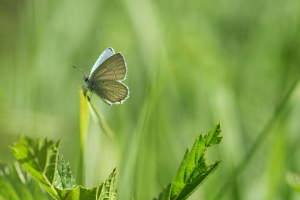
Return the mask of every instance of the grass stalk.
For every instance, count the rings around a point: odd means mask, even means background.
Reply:
[[[215,198],[216,200],[220,200],[223,196],[224,197],[229,188],[233,186],[236,182],[239,175],[243,172],[246,167],[250,162],[254,156],[268,136],[273,125],[277,120],[284,109],[288,104],[289,100],[293,93],[293,92],[298,84],[300,77],[297,77],[297,78],[286,94],[279,103],[276,108],[272,117],[268,122],[266,125],[259,134],[256,140],[242,161],[238,164],[231,177],[227,180],[218,193]]]
[[[109,126],[102,114],[97,108],[94,104],[92,100],[90,98],[88,102],[89,104],[89,108],[91,109],[91,113],[96,122],[98,123],[100,127],[107,137],[111,138],[112,140],[114,137],[114,133],[110,127]]]

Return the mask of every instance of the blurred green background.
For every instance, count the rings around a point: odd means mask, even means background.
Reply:
[[[133,196],[137,199],[151,199],[158,196],[163,187],[172,181],[187,146],[191,146],[200,132],[207,133],[217,123],[221,121],[223,141],[206,152],[207,160],[209,164],[218,159],[223,160],[216,172],[191,196],[191,200],[202,199],[209,200],[214,198],[226,181],[232,179],[235,169],[243,159],[269,120],[278,115],[268,130],[269,134],[243,172],[221,199],[300,199],[286,182],[286,173],[290,170],[300,173],[300,84],[296,87],[282,112],[275,113],[277,105],[300,74],[300,2],[296,0],[214,0],[201,0],[183,1],[177,0],[75,1],[30,1],[0,0],[0,161],[11,165],[14,159],[7,146],[18,140],[20,134],[43,138],[47,136],[55,140],[63,137],[60,153],[69,161],[75,175],[78,164],[79,140],[79,106],[78,87],[83,85],[82,74],[72,68],[73,65],[89,73],[98,56],[108,47],[113,47],[116,52],[122,52],[128,65],[128,74],[125,83],[130,87],[130,98],[121,105],[108,106],[94,94],[93,100],[115,133],[115,141],[107,138],[96,123],[91,120],[87,140],[85,157],[86,171],[85,187],[92,187],[104,181],[115,166],[119,167],[117,177],[118,199],[128,199]]]

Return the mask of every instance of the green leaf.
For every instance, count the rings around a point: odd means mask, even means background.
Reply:
[[[98,200],[115,200],[117,196],[117,190],[114,190],[114,185],[116,174],[116,168],[115,168],[106,181],[99,186],[98,192],[97,197],[98,195]]]
[[[221,161],[217,161],[210,165],[206,163],[206,158],[204,154],[207,148],[215,144],[220,143],[222,139],[219,135],[221,131],[220,128],[220,122],[208,133],[204,137],[202,133],[197,137],[195,142],[191,151],[187,150],[177,172],[173,181],[170,192],[170,200],[180,200],[187,199],[199,186],[208,176],[214,172],[214,171],[219,165]]]
[[[17,162],[13,167],[9,167],[4,165],[0,165],[0,199],[19,200],[25,199],[28,200],[33,200],[37,199],[42,200],[47,200],[49,199],[47,194],[43,192],[41,188],[38,183],[38,182],[32,180],[32,178]]]
[[[67,189],[72,189],[76,187],[77,186],[74,179],[70,168],[69,163],[65,163],[64,159],[63,161],[63,156],[58,155],[57,168],[55,176],[55,186],[60,189],[62,190]]]
[[[39,139],[35,139],[25,136],[21,136],[19,143],[15,144],[15,147],[10,147],[13,153],[16,158],[29,173],[33,177],[38,181],[41,185],[53,198],[57,199],[61,199],[55,188],[54,183],[55,173],[58,154],[58,149],[60,144],[60,140],[55,143],[48,138],[44,139],[45,140]]]
[[[77,186],[77,187],[71,190],[63,190],[60,192],[64,193],[63,198],[63,200],[97,200],[97,191],[98,187],[96,187],[89,189],[85,188],[81,186]]]
[[[299,174],[292,172],[288,172],[286,175],[287,182],[294,190],[298,192],[299,195],[300,193],[300,174]]]
[[[114,190],[114,185],[116,174],[116,169],[114,169],[107,180],[100,185],[93,188],[88,189],[81,186],[76,186],[68,163],[65,162],[58,154],[58,150],[60,142],[55,143],[48,139],[35,139],[25,136],[21,136],[19,143],[15,144],[15,147],[11,147],[12,152],[18,160],[24,167],[44,188],[53,198],[60,200],[65,200],[69,199],[76,200],[115,200],[118,192]],[[8,194],[2,198],[8,199],[19,200],[18,195],[19,197],[18,191],[22,192],[21,199],[43,199],[41,198],[30,198],[30,195],[26,189],[19,189],[19,185],[15,185],[12,188],[3,178],[7,170],[4,167],[0,174],[0,192],[8,191]]]
[[[59,191],[61,195],[64,200],[111,200],[115,200],[117,195],[117,191],[114,190],[114,185],[116,173],[116,169],[114,169],[107,180],[105,182],[98,186],[93,188],[88,189],[81,186],[77,186],[75,189],[69,190],[61,190]]]

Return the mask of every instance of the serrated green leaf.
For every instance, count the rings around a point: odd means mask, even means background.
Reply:
[[[205,150],[212,145],[220,143],[222,139],[219,135],[221,131],[220,128],[220,122],[208,133],[204,137],[202,133],[197,137],[195,142],[191,151],[187,150],[177,172],[171,186],[170,195],[170,200],[180,200],[187,199],[208,176],[213,173],[216,168],[217,168],[221,161],[217,161],[210,165],[206,163]]]
[[[48,139],[43,140],[39,139],[34,139],[25,136],[21,136],[20,142],[14,145],[16,146],[11,148],[12,152],[19,161],[24,167],[45,189],[53,198],[60,200],[70,199],[75,200],[115,200],[118,192],[114,190],[114,185],[116,174],[116,169],[114,169],[107,180],[100,185],[89,189],[81,186],[73,187],[76,186],[71,173],[69,165],[65,163],[61,156],[58,160],[58,150],[60,141],[55,143]],[[13,188],[9,188],[7,184],[2,180],[0,175],[0,186],[8,191],[12,190],[8,199],[19,199]],[[22,197],[27,197],[24,199],[31,199],[24,194]],[[58,187],[54,186],[56,181]]]
[[[32,180],[31,176],[23,169],[19,165],[18,163],[15,163],[14,167],[8,167],[4,165],[0,165],[0,199],[18,200],[22,200],[24,199],[29,200],[33,200],[37,199],[42,200],[47,200],[49,199],[47,194],[43,192],[39,185],[36,181]]]
[[[76,187],[77,186],[74,179],[70,168],[69,163],[67,163],[63,160],[63,156],[58,155],[57,165],[55,177],[55,186],[60,189],[62,190],[67,189],[72,189]]]
[[[105,182],[98,186],[93,188],[88,189],[81,186],[77,186],[77,187],[71,190],[59,190],[59,194],[60,194],[63,200],[115,200],[117,195],[117,191],[114,190],[114,185],[116,173],[116,169],[114,169],[107,180]]]
[[[63,197],[63,200],[97,200],[97,191],[98,187],[90,188],[90,189],[82,187],[83,186],[77,186],[77,187],[71,190],[64,190],[63,192],[65,193]]]
[[[116,177],[116,168],[115,168],[106,181],[99,186],[98,192],[97,194],[98,200],[115,200],[117,196],[117,190],[114,190],[114,184]]]
[[[294,190],[298,192],[299,195],[300,193],[300,174],[299,174],[292,172],[288,172],[286,175],[287,182]]]
[[[14,147],[10,147],[13,153],[16,158],[28,172],[31,176],[35,178],[41,185],[53,198],[57,199],[61,199],[55,188],[54,184],[54,180],[56,168],[56,164],[58,155],[58,149],[60,144],[60,140],[55,143],[48,138],[44,139],[45,140],[39,139],[35,139],[25,136],[21,136],[19,143],[16,143]]]

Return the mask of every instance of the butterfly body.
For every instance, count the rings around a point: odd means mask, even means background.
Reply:
[[[110,105],[115,104],[123,103],[129,96],[129,89],[126,85],[120,82],[126,79],[127,69],[125,59],[121,53],[115,53],[112,48],[108,48],[102,53],[96,62],[91,71],[90,76],[84,76],[83,80],[86,84],[85,90],[86,89],[92,93],[96,93],[100,97],[107,103]]]

